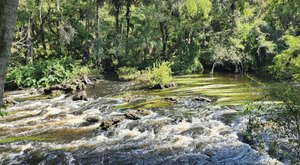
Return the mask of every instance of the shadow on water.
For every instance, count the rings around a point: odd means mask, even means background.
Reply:
[[[116,95],[114,94],[119,93],[128,89],[131,83],[129,82],[124,82],[119,80],[117,74],[113,74],[111,75],[105,75],[103,76],[103,80],[100,81],[93,86],[89,86],[87,89],[88,96],[91,97],[95,98],[109,96]]]

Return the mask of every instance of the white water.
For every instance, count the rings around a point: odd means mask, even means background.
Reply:
[[[240,120],[227,125],[221,120],[223,114],[231,113],[235,113],[235,110],[227,108],[218,108],[198,106],[194,103],[186,102],[173,108],[168,108],[154,109],[150,115],[146,116],[139,120],[124,120],[115,127],[106,131],[99,129],[99,123],[84,127],[81,125],[88,116],[100,116],[100,119],[104,119],[109,116],[123,113],[123,110],[114,109],[113,106],[122,103],[120,99],[115,99],[107,97],[100,98],[95,100],[91,99],[87,102],[83,101],[74,102],[62,95],[60,98],[36,101],[26,101],[12,107],[8,108],[8,112],[13,114],[0,119],[0,139],[11,137],[28,136],[34,136],[52,139],[54,141],[22,141],[10,143],[0,144],[0,164],[104,164],[281,164],[267,155],[254,150],[248,145],[238,140],[237,132],[243,129],[245,120]],[[194,116],[187,116],[186,112],[193,112]],[[15,97],[19,97],[20,93],[16,93]]]

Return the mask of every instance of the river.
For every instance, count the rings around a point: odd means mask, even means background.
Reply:
[[[260,78],[250,78],[246,76],[230,74],[221,74],[211,75],[204,74],[198,75],[176,76],[173,81],[177,84],[176,88],[160,90],[143,90],[134,88],[130,82],[122,82],[111,80],[105,80],[87,89],[89,101],[72,101],[72,96],[64,95],[49,99],[39,94],[36,89],[10,92],[5,94],[20,101],[17,105],[6,108],[9,115],[0,119],[0,164],[43,164],[47,165],[72,164],[78,165],[85,164],[204,164],[282,164],[265,153],[261,153],[251,148],[251,146],[241,141],[239,133],[245,130],[247,119],[240,115],[242,105],[257,101],[261,96],[262,83],[258,83],[255,79],[267,84],[268,80]],[[104,122],[115,117],[122,117],[122,120],[115,121],[108,129],[99,128]],[[140,116],[131,116],[131,112]]]

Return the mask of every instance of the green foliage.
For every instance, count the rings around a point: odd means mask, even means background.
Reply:
[[[299,84],[282,83],[278,83],[273,85],[266,90],[265,95],[268,100],[273,100],[278,103],[266,104],[257,104],[248,108],[248,112],[250,112],[249,124],[247,130],[248,140],[258,142],[254,145],[261,149],[268,149],[269,153],[277,158],[282,161],[288,160],[290,164],[295,164],[296,162],[300,162],[299,156],[300,152],[300,143],[299,139],[300,133],[300,88]]]
[[[51,85],[60,83],[74,76],[78,76],[84,74],[88,74],[90,70],[86,67],[80,67],[78,63],[74,60],[70,58],[64,58],[59,60],[55,59],[48,60],[35,64],[31,64],[12,69],[7,75],[7,79],[6,83],[7,87],[11,88],[15,88],[20,87],[18,88],[37,87],[43,87]]]
[[[211,68],[216,63],[221,63],[234,72],[237,66],[241,72],[261,69],[271,64],[275,55],[281,53],[275,57],[275,64],[272,71],[277,77],[283,77],[299,79],[300,75],[298,71],[299,58],[292,58],[288,67],[284,67],[284,61],[292,55],[293,45],[297,48],[297,44],[289,44],[298,42],[300,17],[299,16],[299,2],[294,0],[288,3],[282,0],[252,1],[241,0],[237,1],[185,0],[180,1],[176,0],[130,1],[83,1],[79,0],[59,1],[46,1],[24,0],[19,5],[19,18],[17,24],[15,40],[10,64],[12,68],[31,64],[14,73],[15,83],[25,87],[45,85],[61,81],[62,77],[69,77],[67,69],[51,62],[49,69],[56,70],[38,74],[43,75],[50,75],[41,82],[37,82],[41,79],[28,78],[30,74],[35,76],[38,63],[45,63],[45,59],[57,59],[69,56],[85,65],[89,65],[107,72],[114,72],[121,66],[130,66],[144,69],[152,65],[155,60],[170,61],[174,72],[179,74],[200,73],[205,69]],[[284,35],[290,49],[286,47],[281,39]],[[216,53],[218,45],[223,47],[225,51]],[[27,79],[23,78],[22,70],[26,70]],[[86,69],[76,68],[80,72],[86,72]],[[86,73],[71,73],[80,75]],[[34,67],[30,62],[35,62]]]
[[[6,108],[5,106],[0,104],[0,116],[2,117],[8,114],[8,113],[4,111]]]
[[[119,79],[127,81],[133,80],[137,78],[140,74],[140,73],[137,68],[131,67],[120,67],[117,72],[117,73],[119,77]]]
[[[193,16],[199,13],[201,13],[205,19],[206,18],[207,18],[210,11],[211,11],[212,5],[211,1],[209,0],[185,0],[185,4],[187,9],[188,14]]]
[[[300,79],[300,36],[295,36],[287,35],[283,37],[287,44],[288,48],[281,53],[277,55],[276,56],[274,60],[275,64],[274,65],[270,67],[270,71],[274,74],[276,78],[281,79]]]
[[[155,63],[154,63],[152,68],[148,68],[148,71],[147,71],[149,83],[152,86],[160,85],[164,85],[168,83],[172,80],[172,78],[171,73],[172,75],[171,64],[168,62],[160,62],[162,63],[157,62]]]
[[[246,54],[237,50],[235,47],[231,46],[229,48],[222,45],[217,44],[213,50],[213,54],[212,59],[211,59],[214,65],[213,66],[211,73],[215,72],[214,71],[214,66],[218,64],[219,65],[224,65],[224,63],[226,63],[233,64],[235,67],[235,72],[243,72],[244,64],[251,59],[250,58],[247,54]]]

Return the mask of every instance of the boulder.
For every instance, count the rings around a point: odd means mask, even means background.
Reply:
[[[138,110],[131,110],[127,111],[124,115],[126,119],[134,120],[138,120],[139,119],[143,116],[146,116],[151,114],[151,111],[144,109],[140,109]]]
[[[84,120],[87,122],[92,123],[96,123],[100,121],[100,118],[97,116],[89,116]]]
[[[7,97],[3,99],[3,103],[6,105],[17,104],[17,100],[16,102],[13,98],[9,97]]]
[[[164,88],[173,88],[177,86],[176,83],[168,83],[164,85]]]
[[[83,76],[81,79],[84,84],[91,85],[93,84],[91,80],[86,76]]]
[[[76,90],[85,90],[86,88],[85,84],[81,83],[78,83],[76,86]]]
[[[163,99],[167,100],[166,101],[174,103],[179,103],[179,99],[175,97],[167,97]]]
[[[151,111],[146,109],[138,109],[136,113],[143,116],[146,116],[151,114]]]
[[[128,112],[127,112],[123,115],[128,119],[132,120],[136,120],[140,119],[140,116],[136,113],[138,112],[130,111]]]
[[[69,93],[73,91],[74,91],[75,87],[75,86],[68,84],[60,84],[58,85],[53,85],[49,87],[44,89],[44,93],[48,95],[49,94],[50,94],[54,91],[64,91],[65,93]]]
[[[72,100],[75,101],[79,100],[83,100],[87,101],[88,100],[86,91],[82,90],[84,91],[77,91],[73,97]]]
[[[175,88],[177,86],[176,83],[168,83],[164,85],[160,84],[157,84],[152,87],[152,89],[160,89],[171,88]]]
[[[94,81],[98,82],[96,81],[104,80],[105,79],[103,75],[99,75],[97,76],[93,76],[89,78],[90,80]]]
[[[164,89],[165,88],[164,85],[158,84],[154,85],[151,89]]]
[[[112,116],[112,117],[105,119],[101,122],[100,127],[105,130],[106,130],[111,127],[116,125],[120,122],[124,120],[126,118],[123,116]]]

